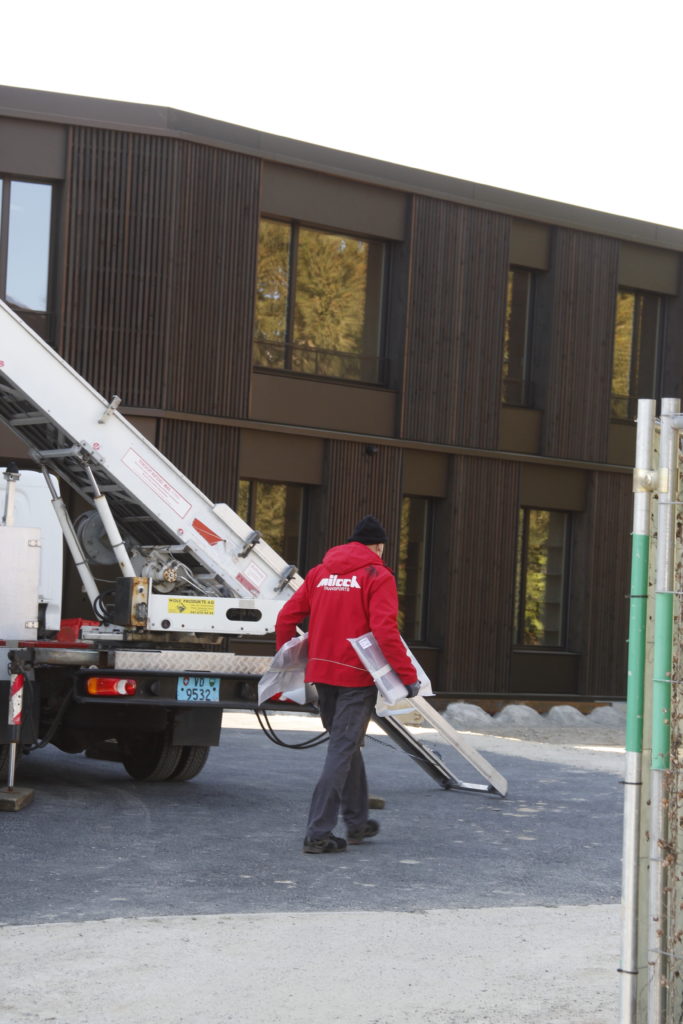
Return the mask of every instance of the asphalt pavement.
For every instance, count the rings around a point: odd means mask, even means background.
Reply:
[[[312,858],[300,852],[308,801],[325,749],[291,750],[274,745],[257,728],[227,728],[200,776],[185,783],[142,783],[131,781],[121,766],[47,748],[22,759],[16,784],[35,789],[34,802],[22,812],[0,814],[0,841],[3,850],[0,924],[21,925],[154,916],[342,911],[410,912],[470,908],[616,904],[620,897],[621,816],[623,795],[619,771],[592,771],[590,763],[565,764],[497,752],[484,755],[509,781],[509,796],[444,790],[382,733],[367,736],[365,754],[371,792],[385,799],[385,809],[371,812],[382,825],[378,838],[339,854]],[[454,751],[438,748],[460,779],[483,781]],[[282,732],[285,741],[297,743],[317,733],[318,720],[306,720],[302,729]]]

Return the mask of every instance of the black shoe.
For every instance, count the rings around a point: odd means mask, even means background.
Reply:
[[[346,849],[347,844],[345,839],[330,834],[326,837],[319,839],[315,839],[305,838],[303,846],[303,853],[318,854],[340,852]]]
[[[366,839],[374,837],[378,834],[380,827],[378,821],[369,818],[364,828],[354,831],[348,833],[348,840],[349,844],[354,845],[360,844]]]

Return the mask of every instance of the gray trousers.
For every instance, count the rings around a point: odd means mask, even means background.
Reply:
[[[325,762],[311,800],[306,835],[310,839],[320,839],[330,834],[336,826],[340,810],[348,832],[365,828],[368,814],[368,791],[364,764],[360,748],[375,705],[377,693],[375,686],[359,687],[342,687],[326,684],[316,684],[322,722],[329,735]]]

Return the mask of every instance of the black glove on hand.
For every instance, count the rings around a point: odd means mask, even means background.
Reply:
[[[419,681],[414,683],[406,686],[407,692],[407,696],[411,698],[419,695],[420,685]]]

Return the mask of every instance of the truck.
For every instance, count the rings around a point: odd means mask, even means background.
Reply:
[[[258,710],[257,681],[270,665],[270,658],[240,653],[240,641],[272,636],[279,608],[302,582],[296,566],[287,563],[230,506],[210,500],[119,411],[120,397],[104,398],[5,304],[0,301],[0,419],[27,447],[35,472],[8,465],[2,475],[4,512],[0,535],[4,582],[0,616],[0,775],[12,751],[26,754],[51,744],[63,751],[120,763],[132,779],[145,782],[188,781],[201,772],[212,748],[220,743],[222,714],[229,709]],[[384,730],[444,788],[478,789],[505,795],[507,782],[478,754],[462,741],[423,696],[377,715]],[[462,782],[410,729],[406,712],[430,724],[486,778],[484,784]],[[60,613],[63,547],[69,555],[93,611],[90,619],[62,620]],[[79,496],[84,510],[73,519],[61,492],[65,487]],[[11,694],[19,690],[24,698],[20,725],[11,723]],[[296,706],[296,710],[316,713],[313,705]]]

